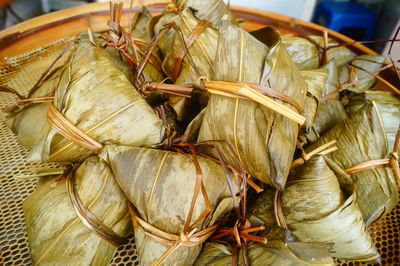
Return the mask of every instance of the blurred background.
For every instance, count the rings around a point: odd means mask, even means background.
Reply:
[[[400,0],[332,0],[328,1],[324,0],[231,0],[229,4],[260,9],[282,14],[306,21],[311,21],[340,32],[356,40],[380,40],[392,38],[396,29],[400,26]],[[106,0],[13,0],[0,0],[0,29],[3,29],[19,22],[42,14],[91,2],[108,2]],[[369,45],[370,47],[379,52],[387,53],[388,47],[387,43]],[[398,45],[397,54],[395,57],[400,57],[400,45]]]

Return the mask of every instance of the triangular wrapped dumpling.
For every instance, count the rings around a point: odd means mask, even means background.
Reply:
[[[31,149],[40,138],[41,134],[47,123],[47,111],[56,87],[57,87],[63,70],[63,66],[71,60],[71,55],[75,50],[74,42],[78,42],[80,38],[85,38],[86,34],[81,34],[81,36],[74,39],[57,57],[36,83],[30,88],[24,88],[24,92],[28,90],[26,97],[22,99],[25,102],[8,107],[8,113],[5,119],[6,124],[17,136],[19,143],[26,148]],[[46,97],[48,100],[43,101]]]
[[[141,148],[133,148],[118,146],[108,146],[104,156],[108,160],[119,185],[132,203],[136,211],[135,216],[141,226],[135,228],[135,240],[140,261],[144,265],[149,265],[160,259],[171,246],[149,235],[152,234],[165,239],[165,234],[171,234],[178,239],[182,235],[192,202],[195,188],[199,177],[197,169],[201,169],[204,187],[211,205],[210,213],[198,222],[191,226],[190,231],[197,228],[196,233],[212,228],[219,218],[234,208],[223,168],[218,164],[202,157],[198,157],[199,168],[195,165],[190,156],[176,152]],[[201,241],[190,246],[183,245],[173,251],[169,257],[162,261],[164,265],[189,265],[193,263],[201,249]],[[206,207],[204,195],[200,193],[197,198],[193,210],[190,223],[194,223],[204,211]],[[164,232],[163,236],[149,227],[154,227]],[[145,225],[139,222],[144,221]]]
[[[212,94],[204,115],[202,126],[200,130],[199,141],[211,139],[226,140],[233,144],[246,170],[254,177],[283,190],[294,153],[299,125],[261,104],[252,101]],[[259,34],[267,43],[262,43],[244,31],[226,21],[222,21],[219,27],[218,49],[215,64],[215,74],[213,79],[217,81],[238,82],[245,82],[259,84],[263,87],[269,87],[288,96],[297,101],[299,105],[303,107],[306,91],[306,85],[297,68],[292,62],[284,47],[276,30],[270,27],[262,30]],[[284,104],[287,108],[296,112],[296,108],[289,104]],[[233,158],[228,150],[224,150],[228,157],[233,162]]]
[[[73,55],[72,60],[65,65],[58,84],[52,109],[52,123],[47,124],[40,139],[30,153],[30,160],[63,161],[75,161],[84,159],[94,152],[99,152],[103,144],[113,143],[137,146],[151,146],[159,143],[163,140],[164,130],[162,122],[156,115],[151,108],[122,73],[111,62],[106,51],[87,40],[82,39]],[[95,142],[96,149],[81,145],[83,144]],[[86,134],[85,140],[81,142],[81,136]],[[64,124],[73,124],[64,128]],[[75,132],[79,132],[77,137]]]
[[[154,37],[149,29],[150,23],[153,17],[149,10],[145,7],[142,7],[138,13],[137,12],[131,23],[131,34],[134,39],[144,40],[149,41],[151,41]]]
[[[340,188],[339,183],[335,174],[326,163],[324,157],[316,155],[303,165],[293,171],[289,176],[287,184],[282,197],[282,203],[283,213],[288,224],[298,221],[312,221],[328,215],[337,209],[344,201],[344,196]]]
[[[337,140],[336,146],[338,150],[325,155],[331,160],[343,169],[347,170],[359,164],[372,160],[388,158],[388,150],[386,137],[379,112],[375,104],[368,104],[360,110],[327,132],[313,144],[306,148],[306,153],[320,146],[333,140]],[[398,189],[394,178],[392,169],[388,168],[375,168],[373,169],[353,172],[350,178],[347,178],[347,183],[354,183],[357,202],[363,215],[364,221],[368,225],[386,213],[390,212],[392,208],[396,206],[398,202]]]
[[[346,107],[346,111],[349,113],[354,113],[359,111],[364,105],[374,101],[380,113],[385,130],[388,143],[388,147],[389,151],[393,150],[396,136],[400,123],[400,96],[384,91],[366,91],[365,93],[358,95],[352,95]]]
[[[13,111],[9,114],[6,117],[5,123],[17,136],[19,143],[26,148],[31,149],[40,138],[42,132],[47,122],[47,113],[50,102],[43,102],[41,103],[34,103],[23,105],[18,109]],[[51,96],[53,93],[52,91],[58,84],[61,73],[60,67],[57,67],[43,79],[43,81],[38,84],[37,88],[28,99]]]
[[[301,242],[313,243],[317,242],[324,243],[333,258],[359,259],[367,261],[378,259],[379,255],[368,233],[356,200],[356,194],[350,190],[347,194],[343,193],[339,186],[339,182],[334,171],[327,164],[324,157],[317,155],[292,172],[288,179],[287,186],[283,192],[280,200],[284,219],[288,227]],[[273,203],[276,199],[274,191],[266,190],[252,204],[249,209],[251,215],[250,220],[257,224],[261,222],[267,227],[275,224],[275,214],[277,206]]]
[[[339,75],[340,83],[348,90],[356,93],[360,93],[364,92],[372,87],[376,81],[376,79],[373,74],[381,68],[385,60],[385,57],[381,55],[362,55],[356,57],[351,63],[351,65],[345,65],[339,69]]]
[[[127,206],[127,200],[114,178],[107,164],[97,157],[91,157],[84,162],[68,180],[58,181],[56,179],[44,178],[40,181],[35,191],[25,199],[23,206],[28,235],[31,256],[34,263],[42,265],[74,265],[78,263],[84,265],[107,265],[113,257],[118,245],[123,243],[123,239],[130,232],[131,224]],[[71,193],[75,195],[82,204],[102,225],[98,225],[97,229],[102,230],[100,226],[106,225],[118,239],[111,240],[116,242],[112,244],[104,239],[105,235],[100,236],[88,226],[87,218],[82,217],[90,217],[85,211],[83,215],[74,210],[80,206],[72,203]],[[69,187],[72,178],[74,181],[70,192]]]
[[[323,55],[323,50],[324,42],[323,37],[319,36],[309,35],[311,36],[299,36],[285,35],[282,37],[282,41],[286,47],[290,56],[295,64],[301,69],[315,69],[321,66],[322,59]],[[338,47],[334,48],[328,49],[327,54],[328,58],[336,60],[337,67],[340,67],[348,63],[354,59],[356,55],[350,50],[346,47]],[[338,43],[334,40],[330,38],[328,40],[328,45],[335,45]]]

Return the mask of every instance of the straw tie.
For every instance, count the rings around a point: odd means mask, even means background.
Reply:
[[[95,153],[99,153],[102,150],[103,146],[102,144],[98,142],[82,131],[73,124],[58,111],[54,104],[50,104],[47,116],[49,121],[51,125],[57,132],[70,141],[83,147]]]
[[[167,93],[173,95],[179,96],[187,98],[191,98],[191,96],[193,89],[192,87],[188,85],[170,84],[161,83],[155,82],[144,82],[139,89],[143,94],[149,94],[156,91]]]
[[[333,140],[315,149],[308,153],[307,154],[301,145],[301,144],[297,142],[297,146],[301,151],[301,157],[293,161],[291,165],[291,170],[296,168],[300,166],[310,159],[315,155],[325,155],[338,149],[337,148],[337,147],[333,145],[336,144],[337,140]]]
[[[67,181],[68,194],[74,209],[77,215],[84,225],[88,227],[92,231],[105,240],[111,244],[117,247],[128,242],[127,238],[121,237],[110,228],[99,220],[92,212],[85,207],[79,198],[74,185],[75,181],[74,172],[75,174],[75,169],[69,173],[69,177]],[[108,179],[108,175],[103,185],[105,185]]]
[[[302,108],[294,99],[282,93],[271,88],[263,87],[257,84],[242,82],[211,81],[208,81],[205,77],[200,78],[204,83],[205,89],[213,94],[239,99],[244,99],[253,101],[265,106],[276,112],[301,125],[303,125],[305,121],[305,116],[300,115]],[[275,101],[270,98],[278,99],[293,106],[298,112],[294,111],[282,103]]]

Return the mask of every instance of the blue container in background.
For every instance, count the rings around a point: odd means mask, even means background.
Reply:
[[[323,1],[318,4],[314,14],[313,22],[324,26],[328,28],[342,33],[358,40],[371,40],[377,19],[377,15],[361,4],[354,2],[341,2]]]

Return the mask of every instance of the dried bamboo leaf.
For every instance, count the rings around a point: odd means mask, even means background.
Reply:
[[[362,55],[356,57],[352,62],[351,65],[342,66],[339,70],[339,78],[341,84],[349,84],[356,83],[357,85],[348,86],[346,89],[353,92],[357,93],[361,93],[366,91],[373,87],[374,83],[376,82],[376,78],[369,73],[374,73],[380,69],[385,61],[385,57],[380,55]],[[352,65],[356,67],[355,72],[355,77],[352,76],[351,71]]]
[[[129,63],[127,61],[123,56],[121,56],[120,52],[113,47],[109,47],[107,44],[108,42],[106,34],[93,33],[89,30],[88,33],[81,33],[79,37],[80,38],[75,41],[77,44],[81,40],[87,40],[91,42],[95,46],[104,48],[115,67],[125,75],[129,81],[133,82],[133,75],[132,70]],[[67,61],[66,64],[68,63]]]
[[[339,94],[340,85],[338,80],[335,59],[330,61],[325,67],[328,71],[328,78],[325,84],[324,91],[320,100],[317,110],[312,128],[306,135],[307,142],[314,142],[323,134],[331,128],[342,121],[347,117],[346,112],[343,106],[340,101]]]
[[[195,39],[192,45],[187,48],[193,61],[189,61],[187,53],[182,61],[181,54],[185,52],[184,46],[184,42],[188,42],[192,33],[200,22],[192,13],[191,9],[184,9],[179,15],[179,19],[176,20],[176,24],[181,32],[175,31],[173,40],[167,50],[162,52],[166,55],[163,62],[163,68],[166,74],[174,79],[176,84],[189,84],[199,88],[200,86],[198,79],[201,76],[211,78],[214,72],[213,65],[213,61],[215,57],[217,47],[218,31],[211,26],[206,27]],[[190,117],[186,117],[189,122],[200,111],[194,112],[195,107],[200,105],[200,110],[206,106],[208,101],[208,94],[204,91],[199,91],[190,100],[176,96],[170,96],[170,103],[178,115],[178,120],[182,121],[188,114],[193,113]],[[196,65],[198,71],[195,70],[192,64]],[[180,59],[182,62],[179,68]]]
[[[209,78],[213,75],[213,61],[216,55],[218,36],[218,31],[211,26],[208,26],[195,40],[191,46],[188,49],[192,58],[200,73],[196,73],[186,55],[183,60],[181,70],[179,76],[174,82],[178,84],[189,84],[194,85],[198,84],[199,75]],[[171,44],[163,54],[165,54],[165,58],[163,64],[164,71],[171,77],[173,76],[173,72],[176,66],[176,62],[183,51],[184,53],[184,45],[183,41],[187,42],[189,37],[200,21],[195,17],[190,9],[185,9],[179,14],[179,18],[175,21],[182,34],[182,35],[175,30],[174,38]]]
[[[323,156],[316,155],[303,165],[298,168],[289,175],[288,181],[282,197],[282,207],[287,223],[290,224],[294,222],[311,221],[327,216],[338,208],[344,201],[344,196],[340,188],[339,183],[335,174],[328,166],[325,161]]]
[[[326,156],[343,169],[347,169],[361,163],[371,160],[388,158],[388,154],[387,141],[379,112],[375,104],[368,104],[360,110],[327,132],[315,143],[306,148],[306,152],[310,151],[319,146],[332,140],[337,140],[336,146],[339,149]],[[364,222],[368,225],[383,215],[391,211],[398,203],[398,192],[392,169],[386,168],[376,168],[351,174],[351,182],[353,182],[356,188],[357,202],[363,215]]]
[[[196,143],[197,141],[201,126],[202,123],[204,118],[205,109],[203,109],[190,123],[186,129],[183,135],[182,140],[183,142],[192,143]]]
[[[247,171],[253,176],[280,189],[284,187],[293,155],[298,131],[298,125],[290,120],[259,104],[254,102],[217,95],[211,95],[210,100],[205,112],[202,126],[200,130],[199,141],[203,140],[214,139],[226,140],[233,144]],[[225,81],[232,81],[256,83],[266,87],[270,87],[294,99],[303,107],[306,90],[306,85],[299,72],[292,62],[280,40],[279,36],[273,28],[265,28],[258,34],[266,41],[265,45],[245,32],[226,21],[222,21],[219,28],[219,37],[214,80]],[[224,152],[229,155],[229,150]],[[233,161],[233,157],[229,157]]]
[[[164,133],[162,122],[155,114],[151,108],[126,78],[110,61],[108,54],[101,48],[95,46],[89,41],[82,39],[72,59],[64,68],[56,92],[54,104],[58,111],[68,120],[80,130],[87,134],[98,142],[103,144],[114,143],[137,146],[148,146],[160,143]],[[48,123],[44,129],[41,138],[32,150],[29,157],[32,160],[63,161],[74,161],[81,160],[90,155],[91,151],[64,138]]]
[[[132,37],[145,40],[150,41],[152,40],[154,36],[152,35],[151,31],[148,30],[149,25],[153,17],[149,11],[146,7],[142,7],[139,12],[137,12],[131,23],[131,33]]]
[[[400,124],[400,98],[392,93],[383,91],[367,91],[360,95],[353,95],[350,100],[346,108],[347,113],[354,113],[358,111],[368,102],[375,101],[381,116],[385,130],[388,143],[388,147],[390,151],[394,148],[394,143],[398,128]]]
[[[274,265],[278,266],[285,265],[333,265],[332,259],[326,251],[311,244],[298,242],[289,238],[293,238],[287,230],[281,230],[283,235],[278,237],[268,232],[266,236],[268,240],[268,244],[262,244],[253,242],[248,244],[247,252],[250,265]],[[202,251],[194,264],[196,266],[203,266],[208,265],[212,266],[223,265],[232,265],[232,250],[228,243],[220,242],[207,242],[204,246]],[[243,265],[243,260],[242,256],[239,256],[239,265]],[[274,231],[273,229],[269,231]]]
[[[318,242],[324,243],[332,257],[351,259],[364,259],[368,261],[378,259],[379,255],[366,229],[361,212],[356,201],[356,194],[351,191],[349,196],[345,197],[340,188],[335,174],[326,163],[324,156],[315,156],[300,167],[293,171],[289,177],[287,185],[282,196],[282,210],[288,227],[301,242],[311,243]],[[268,226],[275,224],[274,209],[274,194],[272,190],[267,190],[260,195],[250,208],[251,218],[256,224],[263,222]]]
[[[307,118],[304,126],[307,133],[311,129],[312,125],[313,125],[319,103],[328,77],[328,73],[327,69],[319,68],[320,69],[310,70],[311,71],[306,70],[300,71],[301,74],[304,80],[307,84],[307,93],[303,110],[303,115]]]
[[[324,46],[323,37],[310,35],[305,37],[288,35],[284,35],[282,38],[282,42],[286,47],[290,56],[295,64],[301,69],[315,69],[320,67],[320,63],[323,51],[322,47]],[[350,50],[346,47],[338,47],[329,49],[327,53],[329,59],[335,59],[336,61],[337,67],[343,66],[351,61],[355,58],[355,54]],[[334,40],[330,38],[328,40],[328,45],[335,45],[338,43]]]
[[[196,181],[196,169],[190,158],[182,154],[167,151],[139,148],[131,148],[119,146],[110,146],[106,148],[107,154],[102,155],[107,157],[117,181],[135,207],[139,216],[148,223],[165,232],[179,236],[182,231],[190,206]],[[202,230],[212,225],[210,221],[214,221],[233,207],[230,194],[222,167],[218,164],[204,158],[198,158],[203,174],[203,180],[212,208],[211,212],[206,219],[196,224],[197,231]],[[135,230],[135,238],[139,259],[143,265],[149,265],[159,258],[169,247],[158,242],[146,235],[141,226]],[[193,263],[201,249],[201,245],[190,247],[180,247],[163,262],[164,265],[189,265]],[[205,203],[203,196],[198,196],[191,223],[204,211]],[[226,210],[226,200],[230,201],[230,208]],[[150,164],[154,166],[149,168]]]
[[[85,225],[81,221],[74,209],[68,194],[66,182],[61,182],[54,186],[55,179],[44,179],[39,182],[37,189],[24,201],[23,206],[27,228],[31,254],[34,263],[42,265],[74,265],[78,262],[83,265],[107,265],[116,251],[116,247],[104,240]],[[120,236],[127,236],[130,229],[130,219],[127,208],[127,199],[119,187],[106,163],[96,157],[91,157],[80,166],[75,174],[75,188],[82,203],[102,222]]]
[[[235,25],[237,22],[235,18],[232,14],[228,6],[221,0],[177,0],[176,2],[178,6],[183,3],[183,7],[189,7],[194,10],[195,16],[200,19],[210,21],[216,27],[220,21],[223,17]]]
[[[190,9],[186,8],[180,12],[165,12],[156,25],[155,31],[159,32],[163,26],[173,22],[180,30],[178,31],[174,28],[169,30],[163,40],[159,43],[160,51],[164,55],[163,68],[166,74],[174,80],[176,84],[188,84],[196,87],[200,87],[198,79],[200,75],[209,78],[214,74],[213,65],[213,61],[215,56],[217,44],[218,31],[211,26],[207,26],[199,31],[198,27],[201,23],[206,24],[206,22],[198,20]],[[208,99],[206,92],[202,90],[199,90],[189,99],[177,96],[169,96],[170,104],[174,109],[178,116],[178,120],[189,122],[207,105]],[[190,55],[186,54],[185,44],[187,47]],[[190,40],[194,40],[191,45],[187,44]],[[196,64],[197,72],[193,65]],[[187,59],[191,56],[192,60]],[[195,31],[197,33],[192,35]]]
[[[337,210],[329,215],[317,220],[291,223],[289,227],[292,231],[299,239],[300,241],[309,242],[323,242],[329,249],[333,257],[352,259],[364,259],[367,261],[371,260],[372,261],[379,258],[379,254],[375,248],[371,238],[366,230],[366,227],[362,219],[362,215],[356,202],[356,194],[352,194]]]
[[[39,139],[46,124],[47,118],[47,114],[49,103],[39,103],[28,106],[16,114],[13,114],[7,117],[6,118],[6,124],[13,132],[17,137],[19,143],[26,148],[31,149]]]
[[[180,18],[178,14],[175,12],[169,11],[165,11],[159,16],[153,17],[153,18],[150,22],[149,27],[154,27],[150,30],[154,31],[154,36],[160,35],[163,30],[167,31],[162,39],[157,44],[163,57],[165,57],[165,55],[172,43],[174,39],[175,33],[175,29],[172,28],[168,29],[164,29],[166,26],[172,23],[176,23]]]

